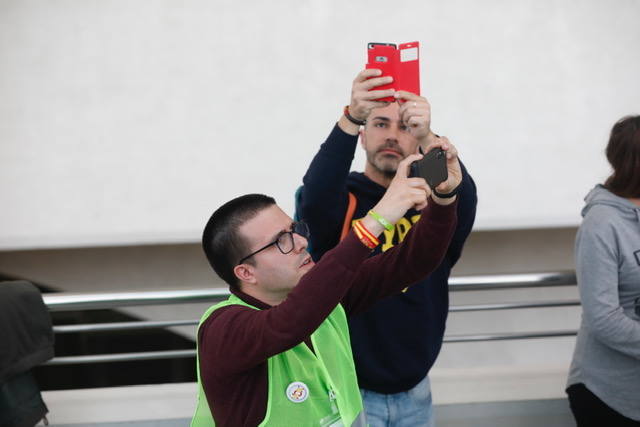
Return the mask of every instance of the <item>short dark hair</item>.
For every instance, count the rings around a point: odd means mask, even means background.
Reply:
[[[623,117],[612,128],[608,144],[605,151],[607,158],[613,169],[613,174],[605,181],[605,187],[613,193],[621,197],[630,198],[636,198],[640,197],[640,115]]]
[[[249,252],[248,242],[239,233],[240,226],[257,215],[262,210],[276,204],[275,200],[271,197],[261,194],[248,194],[231,200],[220,207],[210,217],[203,231],[202,242],[203,249],[210,264],[217,274],[234,289],[239,289],[239,281],[233,270],[239,260]]]

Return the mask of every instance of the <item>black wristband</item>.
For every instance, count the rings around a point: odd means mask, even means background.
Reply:
[[[346,118],[355,125],[362,126],[366,125],[366,120],[359,120],[351,116],[349,112],[349,107],[348,105],[344,108],[343,112]]]
[[[457,195],[460,185],[458,185],[458,186],[448,193],[439,193],[434,187],[433,194],[439,198],[445,199],[447,198],[451,198]]]

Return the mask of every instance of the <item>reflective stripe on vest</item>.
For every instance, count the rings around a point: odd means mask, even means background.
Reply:
[[[365,425],[362,401],[358,387],[352,354],[346,316],[340,303],[310,337],[315,353],[304,343],[300,343],[291,349],[268,358],[268,396],[265,417],[260,426],[320,426],[324,427],[361,426]],[[197,366],[198,388],[198,403],[191,425],[193,427],[215,426],[202,386],[198,355]],[[230,305],[241,305],[256,309],[232,294],[229,299],[209,308],[201,318],[200,325],[217,309]]]

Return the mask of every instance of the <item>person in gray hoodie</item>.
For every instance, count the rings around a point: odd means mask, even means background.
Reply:
[[[603,185],[598,185],[585,197],[586,205],[582,211],[583,221],[576,236],[575,251],[577,279],[582,305],[582,318],[569,374],[567,391],[571,408],[578,426],[640,426],[640,116],[624,117],[613,126],[605,154],[614,171]]]

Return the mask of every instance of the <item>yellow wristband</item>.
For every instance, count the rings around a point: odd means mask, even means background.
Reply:
[[[390,231],[394,229],[394,225],[392,224],[373,210],[371,210],[367,213],[370,215],[387,230]]]
[[[357,220],[353,222],[353,229],[356,235],[364,245],[370,249],[375,249],[379,244],[379,240],[367,230],[361,222],[361,220]]]

